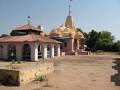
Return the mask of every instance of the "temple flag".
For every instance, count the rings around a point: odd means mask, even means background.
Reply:
[[[27,17],[30,18],[30,16]]]

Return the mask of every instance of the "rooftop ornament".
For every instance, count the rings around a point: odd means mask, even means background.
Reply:
[[[30,25],[30,18],[32,17],[28,16],[27,19],[28,17],[28,25]]]
[[[71,6],[72,0],[69,0],[69,17],[71,14]]]

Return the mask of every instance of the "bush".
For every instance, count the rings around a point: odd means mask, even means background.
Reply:
[[[47,79],[45,75],[38,75],[37,77],[36,75],[35,81],[43,81]]]
[[[112,50],[116,52],[120,52],[120,41],[117,41],[117,43],[116,41],[112,47]]]
[[[17,64],[21,64],[21,60],[17,60]]]

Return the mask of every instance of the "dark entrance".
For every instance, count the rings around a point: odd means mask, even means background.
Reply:
[[[10,59],[16,59],[16,46],[14,44],[10,44],[8,47],[8,59],[12,60]]]
[[[23,47],[23,59],[26,60],[30,60],[31,58],[31,48],[29,44],[25,44]]]

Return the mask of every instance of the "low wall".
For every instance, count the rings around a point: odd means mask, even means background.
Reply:
[[[37,77],[35,76],[42,75],[46,75],[53,72],[54,71],[54,67],[53,63],[44,63],[46,64],[37,65],[33,68],[22,70],[20,72],[20,83],[23,84],[27,83],[35,79]]]
[[[77,55],[90,55],[92,53],[89,51],[82,51],[77,53],[79,54]]]
[[[76,52],[67,52],[64,54],[69,55],[78,55],[78,53]]]
[[[19,78],[19,71],[13,70],[0,69],[0,83],[4,84],[5,85],[20,85]]]
[[[45,63],[37,65],[36,65],[33,67],[28,67],[24,69],[16,70],[11,69],[11,70],[4,69],[0,69],[0,81],[2,84],[9,85],[19,85],[27,83],[31,81],[35,80],[35,79],[37,75],[46,75],[53,72],[54,71],[54,67],[53,63]]]

